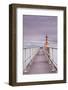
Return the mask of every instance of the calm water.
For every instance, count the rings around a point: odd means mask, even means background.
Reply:
[[[44,46],[44,42],[24,42],[24,48],[28,48],[39,47],[43,47]],[[55,42],[48,42],[49,46],[49,47],[56,48],[57,48],[57,43]]]

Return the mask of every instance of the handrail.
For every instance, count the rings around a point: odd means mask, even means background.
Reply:
[[[48,57],[52,64],[54,64],[54,65],[56,68],[57,70],[57,65],[54,61],[54,60],[50,58],[50,54],[48,53],[47,52]]]
[[[32,61],[33,57],[37,54],[39,47],[34,48],[36,47],[32,48],[34,47],[30,48],[22,48],[27,51],[25,51],[25,54],[26,58],[24,58],[24,67],[25,65],[24,69],[24,71],[27,67]],[[28,52],[27,50],[28,49]]]
[[[58,48],[48,47],[52,49],[52,53],[55,52],[53,50],[58,50],[56,49]],[[54,62],[56,61],[52,60],[55,66],[57,67],[57,63]]]
[[[57,51],[57,48],[49,47],[47,47],[49,48],[45,50],[44,48],[44,51],[47,55],[49,59],[49,64],[53,64],[57,71],[57,64],[54,60],[52,56],[52,59],[50,56],[51,52],[50,54],[48,50],[51,48],[52,49],[56,49]],[[53,53],[53,52],[52,51],[52,53]]]

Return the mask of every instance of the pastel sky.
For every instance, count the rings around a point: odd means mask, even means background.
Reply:
[[[43,42],[45,39],[46,34],[48,34],[48,40],[53,41],[57,41],[57,16],[43,16],[29,15],[24,15],[23,18],[24,32],[24,41],[28,42],[29,40],[29,42],[33,41],[38,42]]]

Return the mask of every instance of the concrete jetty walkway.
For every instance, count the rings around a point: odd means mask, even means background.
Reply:
[[[26,72],[23,73],[27,75],[28,74],[43,74],[52,73],[56,73],[57,72],[56,69],[53,71],[52,70],[52,66],[54,65],[50,64],[49,65],[49,60],[47,59],[49,59],[46,53],[44,53],[43,48],[39,48],[41,49],[39,51],[33,59],[32,62],[27,68]],[[54,68],[55,68],[55,67],[54,66]]]

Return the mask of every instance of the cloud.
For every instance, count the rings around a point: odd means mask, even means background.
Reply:
[[[49,39],[57,41],[57,16],[43,16],[29,15],[24,15],[23,18],[24,22],[23,20],[24,28],[24,41],[34,41],[32,40],[37,41],[43,41],[45,38],[46,32],[48,35]]]

